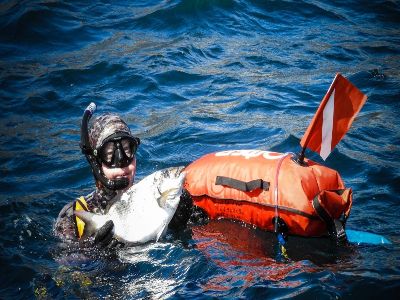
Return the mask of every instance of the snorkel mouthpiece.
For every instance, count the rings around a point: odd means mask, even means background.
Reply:
[[[126,178],[120,178],[113,180],[108,179],[104,174],[102,170],[99,162],[96,158],[95,152],[90,144],[89,138],[88,127],[89,121],[96,109],[96,104],[92,102],[87,107],[84,112],[82,119],[81,128],[81,138],[80,147],[91,167],[95,178],[97,180],[105,187],[111,190],[118,190],[125,189],[129,184],[129,180]]]

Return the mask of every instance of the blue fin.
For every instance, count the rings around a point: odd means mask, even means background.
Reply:
[[[347,229],[345,230],[346,232],[347,238],[350,243],[355,243],[360,244],[364,243],[365,244],[371,244],[375,245],[380,244],[392,244],[392,242],[386,238],[384,236],[372,233],[362,231]]]

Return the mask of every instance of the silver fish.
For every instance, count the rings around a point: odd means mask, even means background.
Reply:
[[[135,184],[122,195],[120,200],[116,201],[105,215],[96,214],[84,211],[74,211],[75,215],[82,219],[85,223],[85,235],[90,235],[94,233],[108,221],[112,220],[114,224],[114,237],[127,244],[139,244],[151,241],[158,241],[160,237],[164,234],[176,210],[179,203],[182,190],[182,186],[185,178],[184,167],[173,167],[157,171]]]

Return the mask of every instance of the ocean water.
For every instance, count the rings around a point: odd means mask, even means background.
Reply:
[[[102,1],[27,1],[3,0],[0,7],[0,299],[77,299],[81,298],[132,299],[288,299],[395,299],[400,293],[400,196],[400,71],[400,1],[268,1],[220,0],[122,1],[112,4]],[[79,253],[65,255],[52,231],[58,212],[68,202],[91,191],[94,180],[79,147],[81,117],[84,109],[92,100],[97,103],[99,113],[110,111],[121,114],[142,142],[138,154],[138,179],[160,168],[187,164],[209,152],[236,149],[254,149],[296,152],[300,150],[299,142],[336,72],[342,73],[368,96],[368,100],[345,137],[325,162],[312,152],[307,152],[308,157],[337,170],[354,192],[353,210],[347,224],[348,228],[376,233],[391,239],[392,245],[353,245],[343,248],[333,247],[327,239],[290,237],[287,247],[289,261],[278,261],[275,236],[236,222],[222,220],[192,227],[179,236],[168,236],[163,241],[121,251],[117,257],[82,259]]]

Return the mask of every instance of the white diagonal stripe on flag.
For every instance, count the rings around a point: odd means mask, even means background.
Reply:
[[[367,97],[348,80],[338,73],[332,83],[329,89],[325,95],[302,139],[300,143],[303,148],[301,155],[304,155],[305,147],[319,153],[321,157],[325,160],[334,148],[340,141],[349,129],[355,117],[366,101]]]
[[[335,102],[334,103],[335,88],[332,92],[330,97],[323,111],[322,134],[322,142],[321,146],[320,155],[324,160],[327,158],[330,153],[332,149],[332,143],[333,121]]]

